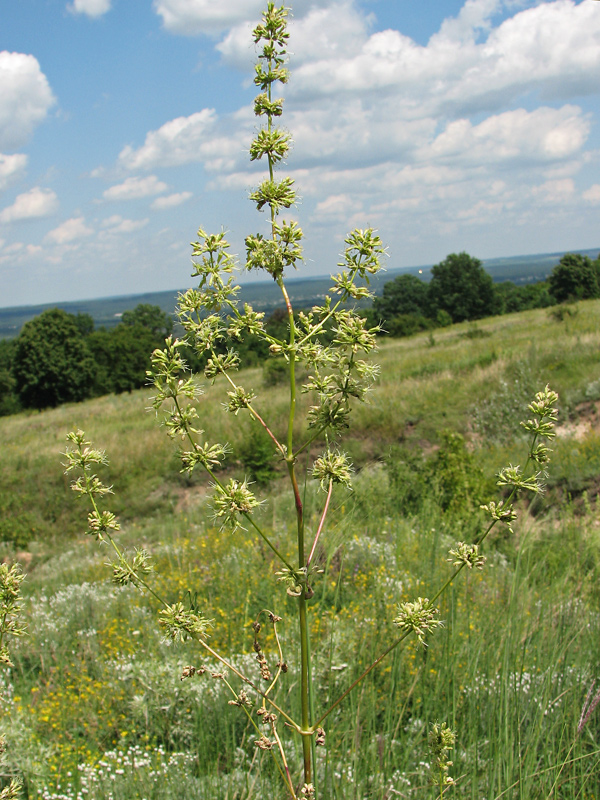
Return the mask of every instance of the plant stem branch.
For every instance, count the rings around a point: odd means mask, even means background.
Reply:
[[[307,573],[315,551],[325,520],[328,510],[333,488],[333,480],[330,479],[328,491],[325,506],[321,517],[316,535],[307,561],[306,566]]]

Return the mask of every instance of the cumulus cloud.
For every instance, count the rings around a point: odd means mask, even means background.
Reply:
[[[100,238],[105,238],[113,234],[125,234],[134,232],[143,228],[148,224],[149,219],[135,220],[123,218],[119,215],[114,215],[105,219],[101,225],[106,229],[100,234]]]
[[[325,224],[329,224],[334,220],[342,220],[347,219],[350,214],[355,213],[362,208],[362,204],[360,200],[348,194],[340,194],[336,195],[331,195],[317,204],[313,217],[316,222]]]
[[[12,179],[25,169],[28,160],[26,155],[22,154],[5,155],[0,152],[0,191],[3,191],[10,183]]]
[[[240,134],[230,137],[222,130],[217,129],[217,116],[214,109],[204,109],[187,117],[179,117],[166,123],[158,129],[147,134],[144,144],[137,149],[127,146],[121,151],[118,161],[120,166],[128,170],[151,169],[161,166],[178,166],[195,162],[204,162],[208,168],[219,169],[231,168],[246,142]]]
[[[532,188],[532,194],[538,197],[542,202],[555,205],[562,204],[575,194],[575,185],[573,179],[569,178],[564,179],[554,180],[547,181],[541,185]]]
[[[263,0],[230,0],[226,3],[221,0],[154,0],[154,7],[156,12],[162,19],[164,27],[172,33],[187,35],[209,34],[216,33],[232,26],[240,21],[258,18],[264,5]]]
[[[164,197],[160,197],[153,201],[151,208],[155,210],[159,210],[178,206],[187,201],[192,196],[192,192],[184,191],[185,192],[175,193]]]
[[[111,7],[111,0],[75,0],[72,4],[67,5],[67,9],[74,14],[84,14],[91,18],[97,18],[103,15],[109,11]]]
[[[596,92],[600,81],[600,17],[595,0],[585,0],[578,4],[570,0],[558,0],[542,3],[517,13],[489,31],[488,37],[479,42],[475,34],[483,28],[487,30],[491,14],[498,4],[492,0],[475,0],[466,3],[457,20],[447,20],[424,47],[395,30],[380,31],[366,38],[351,57],[342,58],[324,54],[322,59],[309,61],[298,68],[290,85],[290,94],[335,96],[342,92],[363,94],[386,89],[414,114],[460,116],[466,112],[495,111],[528,92],[537,91],[545,98],[557,98]]]
[[[155,175],[151,175],[144,178],[132,177],[128,178],[122,183],[111,187],[104,192],[103,196],[106,200],[113,201],[129,200],[142,198],[159,194],[167,190],[167,184],[159,180]]]
[[[12,205],[5,208],[0,212],[0,222],[5,224],[17,221],[46,217],[55,213],[58,208],[58,198],[54,191],[37,187],[17,196],[16,200]]]
[[[15,242],[5,247],[3,253],[7,255],[13,255],[18,253],[23,250],[24,246],[23,242]]]
[[[46,77],[42,72],[36,58],[31,55],[2,51],[0,55],[0,149],[15,149],[20,147],[26,142],[36,125],[44,119],[55,101],[54,97]]]
[[[530,113],[522,108],[489,117],[478,125],[474,125],[467,119],[456,120],[448,124],[446,128],[423,153],[422,157],[463,159],[480,164],[510,160],[550,161],[568,158],[578,152],[586,141],[590,128],[589,118],[583,116],[579,107],[566,106],[560,109],[541,107]]]
[[[584,200],[593,204],[600,203],[600,184],[593,184],[590,188],[583,192],[582,196]]]
[[[50,242],[61,245],[89,236],[94,232],[93,229],[85,224],[84,217],[74,217],[66,221],[56,228],[51,231],[46,235],[45,239]]]
[[[329,3],[324,7],[311,7],[308,13],[303,16],[297,16],[296,6],[289,25],[290,39],[294,69],[307,60],[321,59],[325,53],[327,58],[351,57],[363,44],[367,36],[369,28],[369,18],[359,12],[349,0],[338,0]],[[255,50],[251,43],[251,33],[255,20],[233,26],[217,47],[226,62],[239,68],[246,69],[252,67],[256,57]]]

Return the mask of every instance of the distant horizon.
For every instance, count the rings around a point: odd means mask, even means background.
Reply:
[[[147,291],[83,297],[69,300],[54,300],[41,303],[0,306],[0,312],[10,310],[14,311],[32,309],[44,309],[58,304],[63,305],[73,305],[88,303],[117,300],[131,297],[140,298],[161,294],[184,292],[189,286],[181,286],[173,288],[151,290]],[[508,261],[522,259],[533,259],[558,258],[567,253],[578,253],[585,254],[597,252],[600,258],[600,244],[598,247],[554,250],[549,252],[521,253],[510,256],[502,256],[486,258],[479,258],[485,268],[486,263]],[[303,282],[327,280],[333,272],[303,276],[292,272],[285,282],[291,284]],[[389,267],[384,264],[383,273],[404,273],[422,270],[429,270],[436,264],[429,263],[400,267]],[[269,277],[255,280],[244,280],[239,283],[244,287],[251,287],[255,285],[265,284],[272,285],[273,279]]]

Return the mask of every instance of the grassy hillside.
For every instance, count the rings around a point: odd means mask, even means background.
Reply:
[[[353,496],[339,492],[320,556],[334,567],[331,582],[318,584],[312,604],[317,687],[320,702],[348,685],[391,638],[395,603],[430,594],[448,576],[447,551],[457,538],[468,540],[482,528],[479,503],[497,495],[493,474],[505,464],[522,462],[525,446],[519,423],[534,392],[548,383],[560,394],[560,422],[546,495],[531,505],[522,504],[514,537],[502,533],[486,546],[489,566],[454,585],[441,607],[445,626],[424,651],[413,644],[397,651],[328,721],[326,748],[319,751],[329,798],[432,798],[426,736],[430,723],[445,720],[457,731],[452,798],[597,798],[600,791],[600,711],[577,733],[582,705],[600,666],[600,506],[597,499],[600,482],[600,301],[587,301],[559,320],[545,309],[441,329],[433,334],[384,342],[377,356],[382,375],[368,405],[356,410],[353,428],[343,444],[359,471]],[[247,626],[263,607],[285,615],[289,600],[275,581],[270,555],[248,533],[222,534],[215,527],[206,500],[211,490],[205,478],[181,476],[171,443],[146,408],[148,391],[0,419],[0,530],[5,556],[17,554],[29,573],[25,586],[29,635],[15,650],[15,669],[4,674],[3,723],[9,734],[4,774],[22,773],[29,797],[60,798],[254,798],[274,796],[268,765],[260,775],[252,735],[238,709],[229,708],[222,684],[206,676],[181,683],[180,668],[201,658],[192,645],[166,647],[156,626],[156,608],[150,597],[115,588],[107,581],[106,552],[82,535],[87,509],[73,497],[59,464],[66,431],[80,426],[112,461],[105,475],[116,491],[110,507],[122,517],[124,542],[148,547],[157,563],[156,586],[173,600],[195,591],[215,623],[210,644],[224,648],[237,664],[252,664],[252,635]],[[245,471],[240,460],[253,429],[221,412],[220,386],[208,387],[198,406],[207,440],[228,440],[234,450],[224,470],[233,475]],[[263,491],[262,521],[283,552],[292,550],[292,508],[277,477]],[[261,369],[244,375],[277,432],[285,427],[286,387],[263,387]],[[296,654],[285,627],[282,634],[289,670],[282,692],[293,692]],[[311,481],[304,490],[309,524],[315,525],[317,508]]]

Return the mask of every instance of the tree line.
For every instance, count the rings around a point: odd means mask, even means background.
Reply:
[[[450,255],[431,270],[431,281],[427,283],[412,274],[401,275],[384,285],[382,296],[375,298],[368,318],[374,322],[381,321],[388,335],[397,336],[410,335],[418,331],[465,321],[477,320],[490,316],[546,307],[567,301],[600,297],[600,255],[595,261],[579,254],[565,254],[554,268],[548,280],[526,285],[517,285],[510,281],[495,284],[480,260],[463,252]]]
[[[0,415],[15,413],[23,409],[41,409],[112,393],[130,392],[145,385],[150,355],[173,331],[173,319],[156,305],[140,304],[135,309],[124,312],[120,323],[113,330],[95,329],[93,318],[87,314],[70,314],[58,308],[49,310],[26,323],[17,339],[0,340]],[[411,274],[401,275],[383,285],[383,294],[362,312],[370,325],[382,324],[382,335],[402,336],[458,322],[481,319],[488,316],[550,306],[567,301],[600,297],[600,255],[595,261],[578,254],[565,254],[546,281],[520,286],[508,281],[495,285],[480,260],[463,252],[449,255],[432,269],[429,284]],[[238,345],[247,363],[266,363],[265,382],[274,384],[284,377],[286,368],[284,359],[268,359],[269,351],[263,339],[248,334]],[[287,314],[278,309],[265,321],[269,333],[276,338],[285,337]],[[187,355],[191,370],[200,371],[205,365],[190,349]]]

